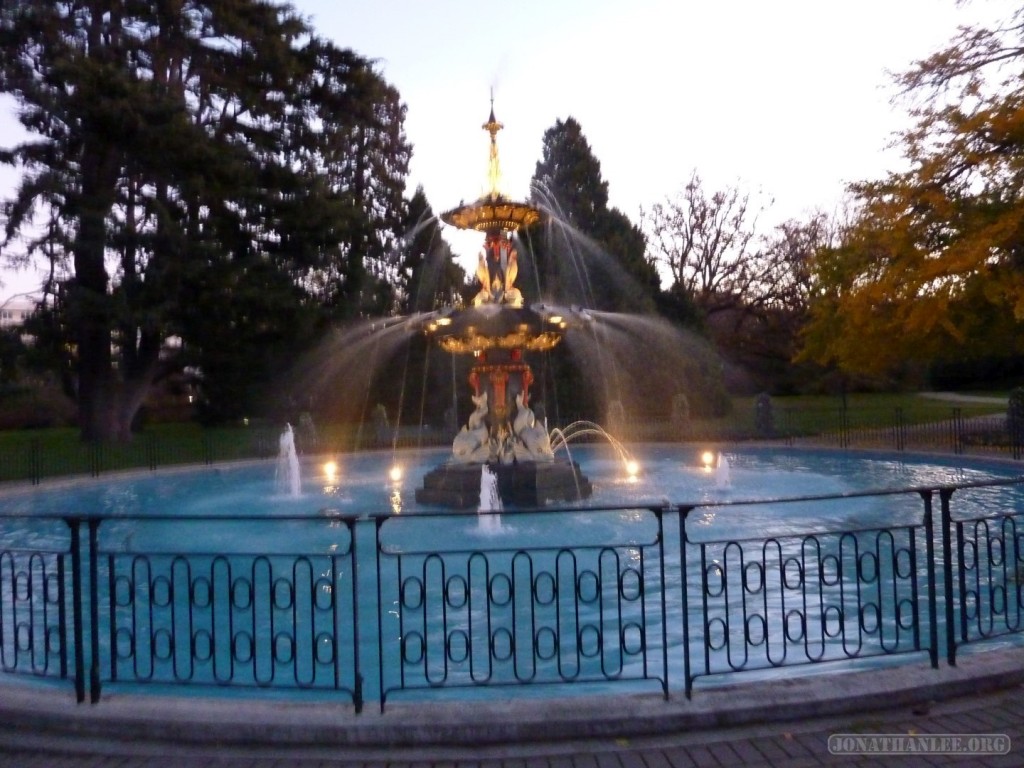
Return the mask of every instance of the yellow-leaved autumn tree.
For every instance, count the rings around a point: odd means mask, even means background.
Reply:
[[[848,373],[883,374],[908,363],[1024,353],[1024,27],[1024,10],[999,29],[963,28],[950,45],[897,78],[906,95],[922,97],[914,111],[915,125],[900,137],[910,170],[890,174],[883,180],[850,185],[855,212],[838,246],[817,252],[812,265],[813,288],[809,323],[804,327],[801,358],[835,366]]]

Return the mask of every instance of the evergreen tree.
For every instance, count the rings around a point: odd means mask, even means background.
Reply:
[[[400,308],[403,313],[428,311],[459,302],[466,285],[466,274],[464,269],[455,262],[452,250],[442,237],[440,227],[422,188],[418,187],[408,204],[404,224],[405,238],[403,248],[403,261],[400,276],[401,301]]]
[[[318,40],[290,8],[252,0],[193,0],[178,2],[11,0],[0,6],[0,90],[17,98],[22,123],[34,136],[0,156],[24,169],[22,185],[4,212],[7,241],[33,226],[33,215],[46,214],[49,225],[32,246],[72,275],[53,307],[63,318],[51,327],[68,334],[82,435],[89,439],[124,439],[147,392],[174,364],[165,341],[179,336],[191,362],[202,368],[207,397],[222,402],[209,411],[225,413],[252,405],[227,382],[244,380],[249,390],[272,373],[268,350],[301,347],[301,335],[313,329],[321,304],[341,315],[353,316],[392,306],[390,283],[397,272],[392,245],[400,217],[409,149],[403,131],[404,106],[366,60]]]
[[[537,163],[532,183],[534,201],[545,211],[547,220],[536,226],[528,233],[542,290],[551,293],[558,289],[557,298],[599,309],[619,311],[650,311],[659,288],[658,271],[645,257],[645,238],[619,209],[608,209],[608,183],[602,178],[600,163],[594,155],[577,121],[572,117],[559,121],[544,133],[541,160]],[[528,277],[520,282],[530,284]]]
[[[405,209],[404,192],[411,147],[404,134],[405,106],[400,102],[399,93],[376,72],[369,61],[322,40],[313,40],[305,54],[311,61],[313,73],[304,96],[321,127],[306,162],[311,171],[322,176],[328,190],[338,205],[336,249],[325,256],[310,276],[314,294],[339,320],[379,315],[392,311],[396,302],[395,292],[402,255],[399,240],[403,231]]]

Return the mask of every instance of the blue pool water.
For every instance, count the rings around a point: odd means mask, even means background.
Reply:
[[[0,510],[6,514],[57,514],[210,516],[319,514],[325,510],[374,514],[425,512],[413,497],[425,474],[446,459],[447,450],[426,450],[303,457],[301,495],[293,498],[277,486],[275,462],[259,462],[76,480],[0,494]],[[572,455],[594,485],[594,496],[576,506],[644,505],[748,501],[850,493],[1013,477],[1022,473],[1019,464],[968,458],[774,449],[733,449],[723,452],[729,462],[729,483],[723,487],[714,471],[702,466],[699,450],[683,446],[647,445],[631,449],[641,469],[637,478],[628,477],[616,452],[601,446],[574,447]],[[335,475],[325,475],[324,464],[332,460],[337,466]],[[400,480],[391,480],[388,471],[397,466],[403,471]]]

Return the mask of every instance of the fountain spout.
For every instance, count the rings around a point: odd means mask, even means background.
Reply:
[[[293,498],[298,498],[301,494],[301,477],[299,463],[295,444],[293,427],[286,423],[286,429],[280,434],[278,461],[276,478],[279,489]]]
[[[715,471],[715,481],[717,489],[728,489],[731,485],[731,474],[729,462],[725,454],[719,453]]]
[[[501,524],[500,513],[502,509],[502,504],[498,488],[498,477],[485,463],[481,467],[480,494],[478,513],[478,526],[481,532],[494,533],[501,531]]]

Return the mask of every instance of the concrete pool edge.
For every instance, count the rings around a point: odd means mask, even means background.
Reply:
[[[679,694],[666,701],[658,694],[436,703],[390,704],[383,714],[373,705],[357,716],[350,705],[122,694],[107,695],[98,705],[76,704],[70,692],[17,686],[0,687],[0,732],[11,738],[27,734],[66,744],[73,741],[252,747],[267,745],[284,746],[390,747],[461,746],[648,736],[874,712],[1024,685],[1024,648],[1003,648],[969,654],[955,667],[932,668],[924,661],[868,671],[823,674],[738,684],[696,690],[691,701]]]

